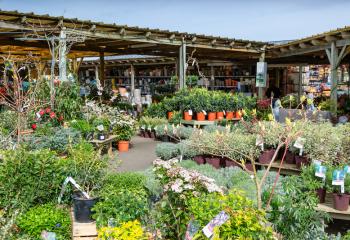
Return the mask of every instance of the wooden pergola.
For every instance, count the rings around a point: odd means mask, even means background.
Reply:
[[[350,63],[350,27],[345,27],[320,34],[279,45],[269,46],[267,50],[267,56],[269,63],[283,63],[306,64],[330,64],[331,68],[331,90],[332,110],[336,113],[337,103],[337,95],[338,79],[337,70],[341,63]]]
[[[67,56],[74,59],[84,57],[99,56],[101,62],[100,67],[103,74],[104,66],[104,56],[113,55],[123,55],[132,54],[171,57],[177,58],[180,83],[180,87],[183,87],[185,83],[186,67],[186,55],[192,55],[196,58],[201,59],[211,59],[235,61],[257,61],[268,44],[264,42],[250,41],[239,39],[226,38],[164,30],[134,27],[123,25],[110,24],[60,17],[54,17],[47,15],[37,15],[33,13],[20,13],[16,11],[0,11],[0,54],[25,55],[30,51],[32,55],[44,60],[49,60],[51,57],[49,46],[50,41],[57,41],[61,52],[64,52],[67,44],[70,40],[76,38],[80,40],[69,46],[70,51]],[[64,64],[60,64],[60,76],[64,77],[65,69]],[[60,61],[65,62],[65,58],[64,54],[60,54]],[[101,73],[100,79],[103,83],[105,77]]]

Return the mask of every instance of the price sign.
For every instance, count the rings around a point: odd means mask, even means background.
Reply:
[[[193,115],[193,111],[191,110],[188,111],[188,112],[191,117]]]
[[[294,144],[294,148],[295,147],[299,149],[299,155],[302,156],[304,143],[305,143],[305,138],[298,137]]]
[[[315,170],[315,176],[319,177],[323,179],[325,179],[326,175],[326,169],[328,169],[324,166],[320,165],[317,165],[315,166],[316,170],[315,168],[316,172]]]

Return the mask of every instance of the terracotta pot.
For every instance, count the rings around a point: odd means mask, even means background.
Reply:
[[[241,119],[242,115],[241,111],[239,110],[240,111],[236,111],[235,114],[235,118],[237,119]]]
[[[232,120],[234,117],[234,112],[226,112],[226,119],[228,120]]]
[[[304,165],[308,165],[309,161],[308,163],[308,160],[306,156],[303,156],[295,155],[295,160],[297,167],[297,168],[302,169],[300,168]]]
[[[186,113],[186,110],[183,114],[183,119],[187,121],[191,121],[192,119],[192,115],[190,115],[188,111]]]
[[[218,112],[216,113],[216,117],[218,120],[222,120],[224,117],[224,113],[222,112]]]
[[[325,201],[326,193],[326,189],[322,188],[320,188],[316,190],[316,195],[318,196],[319,202],[320,203],[324,203]]]
[[[119,141],[118,144],[118,151],[121,152],[127,152],[129,149],[129,141]]]
[[[196,116],[197,121],[205,121],[205,114],[202,112],[198,112],[197,111]]]
[[[214,112],[209,112],[208,115],[208,121],[215,121],[216,117],[216,113]]]
[[[346,194],[343,194],[333,193],[333,205],[336,210],[343,211],[347,211],[349,206],[349,198],[350,196]]]
[[[289,164],[295,164],[295,154],[287,150],[286,154],[285,159],[284,161]],[[282,157],[284,152],[285,151],[282,151]]]
[[[167,119],[170,120],[173,116],[173,112],[167,112]]]
[[[220,169],[221,163],[220,165],[221,161],[220,157],[210,156],[205,158],[206,163],[212,165],[213,167],[218,169],[219,167]]]
[[[259,157],[259,162],[263,164],[268,164],[270,163],[272,159],[274,154],[275,154],[275,149],[272,149],[262,152],[260,156]]]
[[[203,155],[197,155],[194,157],[194,161],[198,164],[205,164],[205,159]]]

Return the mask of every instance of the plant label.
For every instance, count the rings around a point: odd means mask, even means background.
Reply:
[[[222,211],[217,215],[204,227],[202,231],[203,231],[204,235],[208,238],[209,238],[213,235],[214,231],[214,229],[216,226],[220,226],[226,222],[229,218],[229,215],[227,214],[223,211]]]
[[[198,231],[200,227],[199,223],[197,221],[191,220],[190,221],[188,225],[187,224],[187,229],[186,231],[184,240],[192,240],[194,236]]]
[[[141,127],[142,130],[145,130],[145,126],[143,124]]]
[[[207,112],[204,110],[201,111],[205,114],[203,115],[207,115]]]
[[[191,117],[193,115],[193,111],[191,110],[188,111],[188,112]]]
[[[60,204],[66,187],[69,182],[78,190],[83,194],[86,199],[90,199],[90,197],[86,192],[81,189],[80,185],[77,184],[75,180],[71,177],[70,176],[66,178],[62,186],[62,188],[60,194],[58,198],[58,203]]]
[[[337,186],[341,186],[341,193],[344,193],[344,188],[345,172],[342,170],[334,170],[332,176],[332,185]]]
[[[225,110],[223,110],[223,113],[226,117],[226,113]]]
[[[155,126],[154,129],[155,132],[157,130],[157,126]]]
[[[316,165],[316,167],[315,176],[319,177],[323,179],[325,179],[326,175],[326,167],[321,165]]]
[[[348,165],[344,167],[344,171],[346,175],[347,174],[350,173],[350,165],[349,167]]]
[[[41,117],[40,112],[37,112],[36,115],[37,119],[41,119]]]
[[[302,156],[304,143],[305,143],[305,138],[299,137],[298,137],[295,142],[294,144],[294,148],[295,147],[299,149],[299,156]]]
[[[48,232],[44,230],[43,232],[42,230],[41,237],[42,239],[45,240],[54,240],[58,239],[56,237],[56,233],[52,232]]]
[[[321,165],[321,161],[317,160],[313,160],[313,164],[316,166],[317,166]]]
[[[258,135],[256,139],[256,146],[260,146],[262,151],[264,151],[264,141],[262,136],[260,135]]]

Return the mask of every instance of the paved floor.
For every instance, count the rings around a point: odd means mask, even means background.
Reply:
[[[144,170],[152,166],[152,162],[156,159],[155,150],[156,145],[160,143],[152,139],[135,136],[131,141],[133,146],[129,150],[128,152],[120,153],[117,152],[118,154],[116,158],[122,162],[116,167],[115,166],[117,172],[130,171],[137,171]]]

